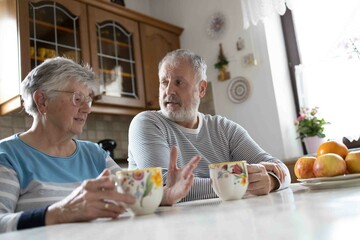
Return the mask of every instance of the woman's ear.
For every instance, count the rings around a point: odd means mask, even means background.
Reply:
[[[47,106],[47,99],[45,94],[40,90],[36,90],[33,94],[33,100],[37,107],[38,111],[41,115],[45,115],[46,114]]]
[[[203,80],[202,80],[199,85],[199,94],[200,98],[204,97],[206,93],[207,85],[207,81]]]

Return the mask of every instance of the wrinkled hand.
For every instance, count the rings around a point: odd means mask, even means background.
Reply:
[[[177,158],[177,147],[173,146],[170,153],[170,160],[167,175],[167,180],[166,185],[164,188],[163,198],[161,204],[162,205],[171,205],[176,203],[186,196],[190,190],[193,184],[194,178],[193,171],[197,166],[201,158],[200,156],[196,156],[191,159],[183,168],[179,169],[176,164]]]
[[[49,206],[46,214],[45,221],[46,225],[84,221],[90,221],[99,218],[115,218],[125,211],[124,204],[132,204],[136,200],[131,196],[126,194],[122,194],[115,191],[115,184],[110,177],[111,174],[109,170],[105,169],[99,176],[98,178],[84,181],[81,186],[74,190],[71,194],[61,201]]]
[[[269,172],[273,172],[279,179],[281,183],[283,183],[285,179],[285,174],[281,167],[278,164],[270,162],[260,162],[261,165],[265,166],[266,170]]]
[[[247,169],[249,177],[248,176],[249,183],[248,187],[247,192],[248,193],[255,195],[265,195],[269,193],[275,186],[274,185],[274,179],[268,174],[266,169],[264,165],[260,164],[249,164],[248,166],[247,164]]]

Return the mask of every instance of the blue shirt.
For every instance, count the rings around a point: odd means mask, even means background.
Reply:
[[[97,177],[105,168],[109,168],[113,173],[121,169],[99,145],[91,142],[73,139],[76,145],[76,150],[70,157],[58,157],[49,155],[38,150],[27,144],[20,139],[18,133],[0,141],[0,232],[13,231],[18,228],[39,226],[44,225],[44,218],[47,206],[63,199],[67,196],[86,179],[92,179]]]
[[[17,174],[20,184],[20,189],[25,189],[31,181],[47,182],[68,183],[80,182],[86,179],[95,178],[105,169],[106,165],[105,161],[107,154],[101,147],[94,143],[87,141],[74,140],[76,146],[76,150],[70,157],[57,157],[46,154],[36,149],[22,141],[17,134],[5,139],[0,142],[0,164],[8,167],[14,169]]]

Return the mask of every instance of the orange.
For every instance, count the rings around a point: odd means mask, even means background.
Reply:
[[[327,153],[334,153],[340,155],[344,160],[349,151],[345,144],[332,140],[329,141],[325,142],[320,145],[317,152],[317,157]]]

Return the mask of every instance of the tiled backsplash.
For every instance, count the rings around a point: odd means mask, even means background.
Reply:
[[[126,159],[128,151],[128,129],[133,116],[115,115],[107,115],[91,113],[88,117],[83,133],[77,138],[79,139],[88,140],[96,143],[100,140],[105,139],[113,139],[117,142],[117,146],[114,152],[114,157],[117,159]],[[29,129],[32,123],[32,117],[28,115],[24,111],[20,111],[4,116],[0,116],[0,140],[16,133],[23,132]],[[214,108],[212,91],[211,87],[211,83],[208,83],[208,87],[206,95],[202,100],[199,108],[202,113],[215,114]]]
[[[127,158],[128,134],[128,129],[133,116],[104,115],[100,114],[95,114],[91,113],[88,117],[83,133],[76,138],[92,141],[97,143],[98,141],[106,138],[113,139],[117,142],[117,146],[114,152],[114,158]],[[22,112],[21,113],[17,112],[4,116],[0,116],[0,139],[7,137],[16,133],[23,132],[27,130],[31,127],[32,121],[32,117]]]
[[[114,157],[117,158],[126,159],[128,152],[128,132],[129,126],[133,116],[115,115],[90,114],[83,132],[78,138],[88,140],[93,142],[97,142],[103,139],[113,139],[117,142],[117,146],[114,152]]]

